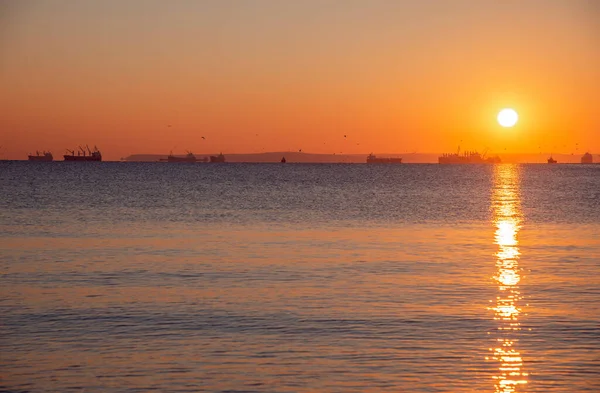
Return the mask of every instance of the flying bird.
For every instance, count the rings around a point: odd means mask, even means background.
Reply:
[[[205,139],[207,139],[203,136],[200,138]]]

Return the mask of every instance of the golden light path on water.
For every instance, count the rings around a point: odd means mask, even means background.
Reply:
[[[497,269],[494,280],[498,287],[498,295],[493,306],[494,318],[497,322],[496,343],[492,349],[493,359],[498,362],[498,372],[495,377],[495,391],[499,393],[511,393],[520,391],[519,387],[527,385],[527,373],[523,371],[523,358],[518,349],[518,333],[521,329],[519,319],[521,312],[519,305],[522,297],[519,291],[519,283],[521,279],[519,264],[520,255],[517,238],[521,223],[519,183],[519,167],[515,165],[494,165],[494,189],[492,199],[495,227],[495,242],[498,246],[496,265]]]

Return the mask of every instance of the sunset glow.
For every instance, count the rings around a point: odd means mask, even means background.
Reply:
[[[454,151],[459,142],[463,149],[483,151],[487,147],[495,154],[548,152],[567,153],[600,152],[600,123],[596,94],[600,89],[600,38],[593,1],[551,2],[532,0],[524,2],[455,2],[451,7],[445,2],[319,2],[143,2],[139,1],[55,2],[4,2],[0,11],[2,15],[0,117],[1,159],[25,159],[27,153],[45,149],[59,156],[81,144],[98,145],[107,161],[137,153],[184,154],[187,149],[196,153],[252,153],[286,151],[337,154],[400,153],[441,153]],[[521,115],[518,134],[497,131],[495,118],[500,107],[515,106]]]
[[[598,344],[600,321],[600,0],[287,0],[1,0],[0,5],[0,273],[1,392],[73,391],[338,392],[567,393],[600,391]]]

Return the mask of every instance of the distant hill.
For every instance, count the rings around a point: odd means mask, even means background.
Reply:
[[[365,163],[367,154],[324,154],[293,152],[266,152],[264,153],[232,154],[225,154],[227,162],[266,163],[279,163],[284,156],[288,163]],[[388,157],[403,157],[403,161],[408,163],[413,162],[437,162],[437,155],[433,154],[409,154],[405,155],[397,154],[381,154],[377,156]],[[125,161],[136,162],[153,162],[168,158],[167,155],[147,154],[134,154],[125,158]],[[198,160],[211,155],[218,155],[215,153],[209,154],[195,154]]]
[[[267,152],[263,153],[231,154],[225,154],[227,162],[264,163],[277,163],[285,156],[287,163],[365,163],[367,154],[324,154],[293,152]],[[405,154],[375,154],[379,157],[403,157],[403,163],[437,163],[439,154],[435,153],[409,153]],[[541,154],[500,154],[503,163],[545,163],[550,154],[543,153]],[[133,154],[123,160],[130,162],[156,162],[167,158],[167,155],[153,154]],[[553,157],[560,163],[580,163],[582,154],[553,154]],[[197,159],[219,154],[217,153],[209,154],[196,154]],[[600,162],[600,156],[594,153],[594,162]]]

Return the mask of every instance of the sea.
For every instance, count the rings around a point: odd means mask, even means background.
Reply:
[[[0,392],[484,392],[600,392],[600,165],[565,164],[497,165],[237,164],[100,163],[48,162],[0,162]]]

